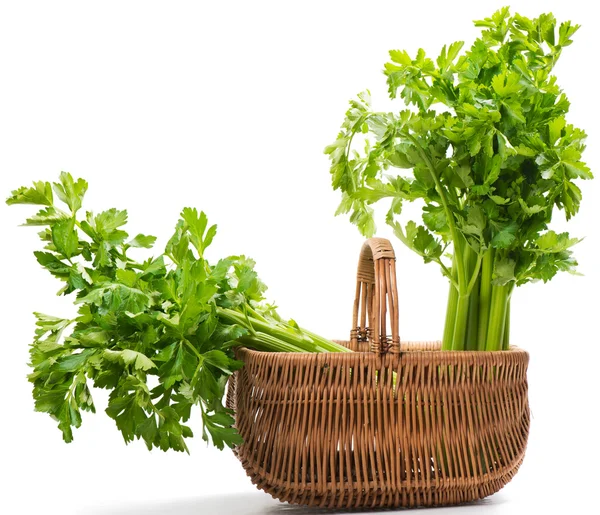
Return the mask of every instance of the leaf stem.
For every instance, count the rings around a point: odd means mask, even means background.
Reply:
[[[507,302],[504,327],[503,344],[503,350],[510,350],[510,296]]]
[[[491,351],[502,350],[503,346],[506,313],[509,291],[509,285],[492,285],[492,290],[490,312],[488,324],[488,331],[486,345],[486,350]]]
[[[481,272],[481,279],[479,289],[479,314],[477,339],[478,345],[478,350],[485,350],[487,337],[488,323],[490,313],[492,286],[492,278],[495,253],[495,249],[490,248],[484,253],[483,258]]]
[[[448,269],[441,260],[440,258],[436,258],[434,261],[439,264],[442,269],[444,274],[449,280],[451,284],[454,288],[458,289],[458,284],[452,274],[451,270]]]
[[[459,252],[459,258],[462,258],[462,251],[459,250],[460,244],[459,237],[463,237],[457,230],[454,222],[454,218],[450,209],[447,197],[446,192],[438,178],[435,168],[430,158],[416,138],[407,132],[400,134],[412,142],[426,165],[434,182],[437,191],[440,196],[441,202],[447,219],[448,225],[454,244],[454,252]],[[459,289],[459,293],[465,294],[467,288],[465,271],[462,259],[456,260]]]
[[[255,336],[258,342],[264,341],[264,336],[266,335],[286,344],[290,344],[305,352],[350,352],[350,350],[340,344],[327,340],[308,331],[304,330],[300,332],[284,323],[276,324],[268,322],[264,322],[258,319],[248,316],[249,323],[246,317],[241,313],[232,309],[219,307],[217,310],[218,315],[224,320],[230,323],[235,323],[249,329],[246,324],[251,323],[255,331],[258,335],[247,335],[243,338],[247,341]],[[269,342],[273,343],[274,339]]]
[[[467,324],[469,311],[470,299],[469,295],[459,295],[458,297],[457,308],[455,314],[455,321],[452,342],[452,350],[465,350],[465,340],[467,332]]]
[[[446,313],[446,317],[442,345],[442,350],[452,350],[452,344],[456,319],[456,313],[458,305],[458,288],[453,277],[456,272],[456,264],[455,262],[456,258],[454,255],[453,259],[452,276],[448,298]]]
[[[198,358],[202,362],[204,358],[203,357],[195,347],[185,338],[183,338],[182,341],[184,343],[188,346]]]
[[[467,288],[467,294],[470,295],[480,276],[480,272],[482,261],[482,255],[477,253],[477,258],[476,263]]]

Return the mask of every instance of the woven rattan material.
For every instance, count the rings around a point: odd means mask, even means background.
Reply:
[[[484,497],[499,490],[513,477],[523,459],[529,427],[529,415],[526,374],[528,359],[526,352],[514,348],[504,352],[450,352],[413,350],[381,357],[372,353],[340,354],[311,354],[269,353],[240,349],[239,356],[246,364],[237,374],[229,394],[229,406],[236,410],[237,427],[245,442],[235,450],[254,485],[283,501],[331,508],[433,505],[459,503]]]
[[[349,348],[356,351],[369,350],[376,353],[399,352],[398,315],[396,276],[395,265],[395,254],[389,241],[382,238],[370,238],[362,247],[359,259],[357,274],[357,286],[354,304],[351,337]],[[391,331],[391,336],[387,334],[388,323]],[[370,345],[363,345],[366,341]]]
[[[478,499],[498,491],[512,478],[523,460],[529,428],[527,377],[528,353],[513,346],[509,351],[487,352],[442,352],[440,342],[399,344],[394,257],[388,242],[370,242],[361,251],[356,302],[354,306],[352,340],[345,344],[355,350],[376,352],[334,353],[270,353],[238,348],[237,355],[245,364],[230,380],[226,404],[236,412],[236,426],[245,442],[234,450],[254,484],[278,499],[292,503],[331,508],[421,506],[452,504]],[[373,282],[363,280],[360,269],[370,258],[374,273]],[[390,307],[391,335],[386,336],[386,310]],[[358,311],[362,305],[366,315],[362,322]]]

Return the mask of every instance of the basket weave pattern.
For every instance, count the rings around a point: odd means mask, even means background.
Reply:
[[[386,240],[368,240],[361,254],[351,340],[345,344],[361,353],[271,353],[239,348],[237,357],[246,363],[230,380],[227,404],[236,411],[236,426],[245,442],[234,450],[254,484],[283,502],[331,508],[422,506],[460,503],[484,497],[498,491],[512,478],[523,460],[529,428],[527,377],[528,353],[517,348],[496,352],[442,352],[440,342],[400,344],[397,329],[397,299],[393,250]],[[386,308],[390,306],[391,336],[386,336]]]

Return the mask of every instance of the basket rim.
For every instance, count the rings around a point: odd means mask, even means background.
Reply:
[[[479,358],[474,361],[487,361],[492,358],[497,359],[502,357],[507,358],[529,360],[529,354],[526,350],[515,345],[510,345],[509,350],[485,351],[458,351],[435,349],[401,349],[400,353],[390,353],[382,356],[370,351],[336,352],[323,352],[319,353],[309,352],[283,352],[261,351],[241,346],[236,348],[236,350],[251,358],[272,357],[269,359],[281,358],[302,361],[308,358],[315,359],[333,358],[338,359],[349,359],[353,356],[365,359],[388,359],[394,356],[400,356],[406,358],[413,357],[418,359],[423,358],[436,358],[436,362],[443,355],[453,361],[457,360],[461,361]],[[437,344],[441,345],[441,341],[406,341],[402,345],[414,346],[418,344]],[[347,340],[333,340],[337,342],[347,342]]]

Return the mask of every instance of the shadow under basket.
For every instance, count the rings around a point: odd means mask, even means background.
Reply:
[[[529,428],[527,376],[528,353],[513,346],[507,351],[441,351],[441,342],[400,344],[397,334],[397,300],[393,251],[387,240],[371,239],[364,245],[359,264],[359,276],[350,342],[341,342],[357,353],[269,353],[240,348],[236,355],[245,365],[230,378],[226,404],[236,412],[236,426],[245,442],[233,449],[254,484],[275,498],[289,503],[330,508],[352,508],[448,505],[480,499],[499,491],[516,473],[524,457]],[[392,338],[386,338],[386,307],[390,308]]]

